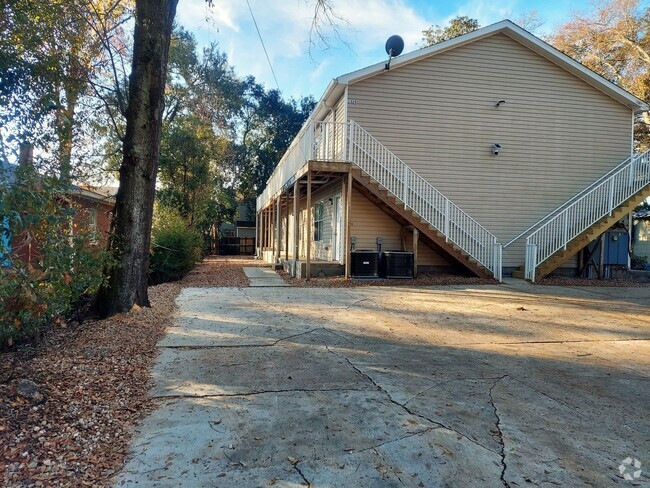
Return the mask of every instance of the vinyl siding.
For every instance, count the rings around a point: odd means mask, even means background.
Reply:
[[[334,111],[334,121],[338,124],[345,124],[347,115],[346,109],[347,101],[343,95],[336,104]],[[345,126],[337,124],[335,132],[335,138],[336,154],[344,155],[346,131]]]
[[[631,149],[631,110],[504,34],[497,34],[468,45],[363,80],[348,86],[348,98],[356,101],[348,106],[349,118],[356,121],[411,167],[492,232],[504,244],[629,156]],[[520,266],[524,260],[523,239],[505,251],[504,266]],[[498,156],[492,156],[492,143],[500,143],[503,149]],[[354,233],[369,240],[375,232],[358,230]],[[505,104],[495,107],[498,100],[506,100]]]
[[[350,226],[351,237],[356,238],[356,249],[377,249],[376,237],[382,237],[382,250],[402,250],[402,225],[387,214],[355,189],[353,189],[352,196]],[[450,264],[427,246],[420,242],[418,249],[418,265],[429,265],[444,266]],[[412,250],[412,235],[407,235],[406,244],[406,250]]]

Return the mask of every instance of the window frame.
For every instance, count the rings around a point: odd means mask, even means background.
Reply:
[[[314,205],[313,210],[313,219],[314,225],[313,238],[314,242],[321,242],[323,239],[323,234],[325,218],[325,204],[322,200]]]

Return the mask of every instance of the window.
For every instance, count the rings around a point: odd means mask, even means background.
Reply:
[[[97,209],[93,208],[89,209],[89,229],[92,233],[97,231]]]
[[[323,239],[323,235],[325,212],[325,206],[323,201],[317,203],[314,207],[314,242],[320,241]]]

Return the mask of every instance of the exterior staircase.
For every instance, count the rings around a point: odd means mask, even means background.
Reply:
[[[414,171],[358,124],[350,121],[346,152],[347,158],[353,165],[352,175],[357,184],[364,189],[364,193],[419,230],[423,239],[437,251],[457,261],[480,277],[493,277],[501,282],[502,276],[502,248],[496,237]]]
[[[526,258],[524,268],[513,273],[513,277],[523,277],[531,281],[540,280],[557,268],[631,212],[650,195],[650,151],[628,159],[586,188],[535,225],[536,230],[526,238]]]
[[[411,225],[419,231],[421,241],[433,249],[439,254],[451,262],[457,262],[478,276],[484,278],[494,278],[493,273],[457,245],[446,241],[444,234],[437,230],[413,210],[406,207],[402,201],[383,187],[375,180],[359,168],[353,168],[351,172],[354,181],[358,184],[357,188],[363,195],[374,203],[383,207],[387,213],[397,220]]]

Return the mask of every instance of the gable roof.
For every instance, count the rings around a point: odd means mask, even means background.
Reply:
[[[456,48],[499,33],[506,35],[574,75],[614,99],[638,113],[650,110],[650,106],[625,90],[604,78],[573,59],[509,20],[504,20],[499,22],[460,36],[403,55],[392,59],[391,64],[391,70]],[[345,86],[385,72],[385,62],[381,62],[341,76],[331,81],[312,115],[317,118],[324,110],[328,110],[343,92]]]

